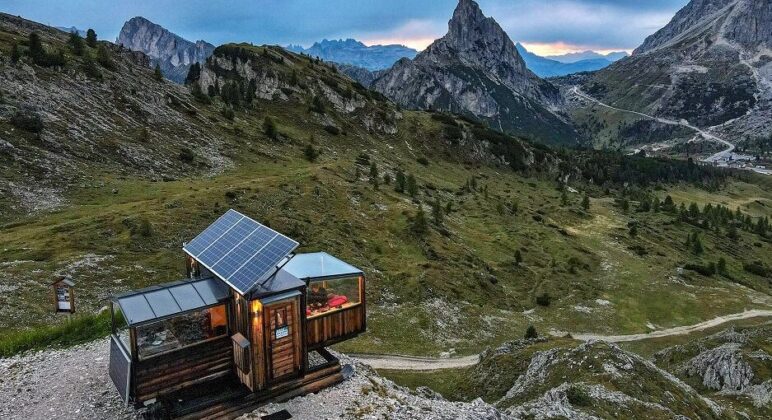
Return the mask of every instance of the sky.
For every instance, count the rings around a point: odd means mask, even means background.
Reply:
[[[216,45],[228,42],[251,42],[257,44],[298,44],[306,47],[321,39],[355,38],[367,44],[402,44],[420,50],[445,33],[457,0],[130,0],[0,0],[0,11],[54,26],[76,27],[80,29],[94,28],[101,39],[114,40],[124,22],[134,16],[142,16],[189,40],[205,40]],[[665,25],[688,0],[478,0],[485,15],[494,17],[514,41],[523,43],[529,50],[541,55],[549,55],[588,50],[603,52],[635,49],[648,35]]]

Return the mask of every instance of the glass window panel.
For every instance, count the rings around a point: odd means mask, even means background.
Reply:
[[[307,290],[307,317],[319,316],[331,311],[343,309],[353,306],[361,302],[360,289],[359,285],[361,281],[359,277],[344,278],[329,280],[311,281]]]
[[[171,351],[216,337],[225,335],[227,331],[227,318],[224,304],[215,307],[183,314],[175,317],[141,326],[136,328],[137,346],[139,357],[143,358]]]
[[[131,354],[132,349],[131,345],[130,338],[129,328],[125,318],[119,306],[117,305],[113,305],[113,326],[115,334],[123,345],[127,353]]]

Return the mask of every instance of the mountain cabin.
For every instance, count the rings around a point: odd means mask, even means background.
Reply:
[[[340,363],[325,347],[354,337],[366,330],[365,277],[361,270],[324,252],[294,254],[299,243],[234,210],[229,210],[190,242],[183,245],[187,269],[187,279],[121,294],[111,299],[112,327],[109,374],[124,401],[139,407],[153,404],[174,417],[205,417],[207,413],[221,415],[225,406],[234,414],[268,401],[276,401],[318,390],[343,380]]]

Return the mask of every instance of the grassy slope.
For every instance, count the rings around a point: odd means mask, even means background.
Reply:
[[[532,323],[542,332],[550,330],[608,333],[644,332],[649,322],[663,328],[692,323],[753,307],[768,307],[769,281],[741,272],[741,262],[769,256],[770,245],[743,231],[740,246],[727,250],[721,237],[705,234],[706,260],[726,256],[732,276],[757,290],[742,288],[722,277],[707,278],[691,273],[678,276],[675,268],[694,259],[682,243],[692,227],[670,223],[672,216],[661,214],[623,214],[608,196],[596,191],[589,214],[579,209],[580,195],[570,193],[570,203],[563,207],[554,181],[520,176],[507,170],[458,162],[464,151],[449,151],[442,138],[442,125],[423,112],[403,112],[395,135],[369,133],[351,116],[329,111],[327,116],[347,130],[345,135],[334,136],[322,129],[326,122],[308,110],[307,97],[296,100],[262,100],[255,109],[237,111],[233,122],[221,116],[219,100],[212,105],[196,104],[196,120],[207,121],[214,135],[226,145],[235,167],[210,177],[190,175],[166,182],[153,182],[139,171],[94,172],[84,182],[71,184],[63,193],[68,204],[57,211],[6,216],[0,234],[0,259],[3,269],[0,321],[4,328],[16,329],[54,322],[46,297],[53,273],[72,273],[76,281],[79,311],[95,313],[112,293],[178,278],[183,273],[181,246],[229,207],[236,208],[301,241],[301,251],[326,250],[359,266],[368,273],[369,333],[339,346],[343,350],[411,354],[472,353],[518,336]],[[364,175],[356,179],[355,159],[362,152],[368,153],[384,174],[398,167],[417,176],[420,190],[417,202],[385,185],[376,191]],[[426,206],[437,197],[454,208],[445,220],[447,235],[434,228],[426,238],[417,238],[407,228],[419,202]],[[733,190],[769,201],[771,190],[755,185],[731,185],[728,190],[699,198],[712,201],[733,200]],[[261,124],[267,114],[276,120],[282,135],[279,142],[265,138]],[[321,72],[344,82],[340,75],[297,61],[301,79]],[[303,159],[303,149],[311,138],[323,155],[314,164]],[[635,217],[643,226],[637,239],[628,238],[626,224]],[[551,307],[535,306],[534,297],[548,291],[554,298]],[[478,192],[464,192],[462,187],[472,177],[478,178]],[[498,212],[503,203],[519,203],[518,213]],[[373,102],[367,112],[390,111],[390,105]],[[133,228],[146,220],[152,227],[146,236]],[[694,197],[699,192],[676,185],[671,190]],[[640,257],[627,248],[641,244],[649,253]],[[525,262],[517,267],[512,260],[515,250],[521,250]],[[748,203],[757,215],[770,213],[753,202]],[[428,167],[415,162],[420,155],[430,158]],[[199,160],[207,149],[193,145]],[[360,165],[358,172],[366,175],[368,168]],[[572,257],[580,267],[570,268]]]

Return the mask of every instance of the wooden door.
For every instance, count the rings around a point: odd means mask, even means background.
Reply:
[[[273,382],[277,380],[295,376],[299,373],[301,356],[299,332],[300,322],[298,297],[293,299],[270,304],[264,308],[267,336],[267,359],[268,364],[267,375],[268,382]]]

